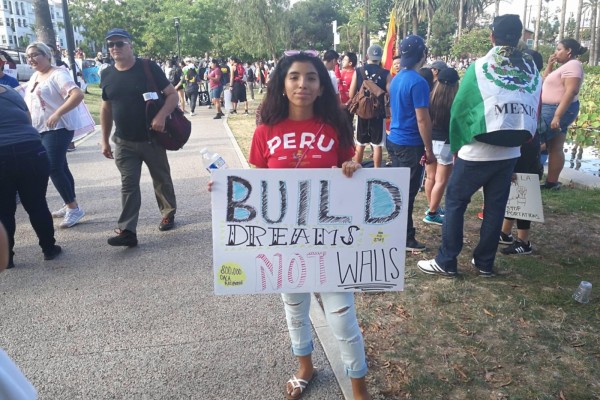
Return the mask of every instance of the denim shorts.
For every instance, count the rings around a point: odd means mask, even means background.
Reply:
[[[216,99],[220,98],[223,90],[223,88],[222,86],[218,86],[218,87],[211,89],[210,90],[210,98],[212,99]]]
[[[558,104],[542,104],[541,116],[540,125],[541,123],[540,131],[542,134],[542,141],[547,141],[559,134],[564,134],[566,135],[568,127],[574,122],[578,115],[580,105],[579,101],[573,101],[560,120],[560,129],[551,129],[550,126],[551,122],[554,117],[555,112],[558,107]]]
[[[453,159],[453,155],[450,149],[450,144],[443,141],[433,140],[432,142],[433,152],[437,160],[437,163],[441,165],[452,165],[454,161]]]

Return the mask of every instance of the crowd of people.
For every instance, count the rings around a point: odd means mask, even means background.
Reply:
[[[410,168],[406,252],[423,252],[426,246],[417,240],[413,214],[414,200],[424,180],[428,206],[422,221],[442,227],[441,244],[435,258],[417,262],[418,269],[427,274],[454,277],[458,274],[457,258],[463,247],[464,214],[473,194],[482,187],[485,201],[479,242],[473,250],[472,265],[481,277],[492,277],[498,245],[505,244],[504,254],[531,254],[528,221],[517,220],[518,238],[512,238],[512,219],[504,218],[513,172],[539,172],[540,141],[547,145],[551,163],[544,187],[557,190],[560,159],[555,152],[578,111],[577,93],[583,80],[581,64],[576,58],[587,50],[571,39],[561,41],[544,70],[541,55],[518,45],[523,27],[518,15],[504,15],[493,19],[490,53],[470,63],[461,80],[456,69],[439,60],[430,60],[425,40],[414,34],[403,39],[390,71],[382,68],[383,49],[377,45],[369,46],[367,61],[360,66],[353,52],[288,51],[275,63],[244,63],[234,56],[226,62],[207,56],[198,61],[190,59],[162,66],[150,62],[147,74],[143,60],[135,56],[132,34],[120,28],[110,29],[105,38],[112,62],[101,74],[101,152],[106,158],[113,159],[121,175],[122,211],[118,219],[116,235],[107,239],[110,246],[137,246],[138,240],[136,231],[141,204],[140,178],[143,163],[151,174],[161,219],[158,228],[162,231],[174,228],[177,203],[166,150],[154,139],[153,132],[164,133],[166,117],[177,107],[194,115],[202,83],[206,85],[217,119],[224,115],[221,100],[224,91],[231,91],[231,113],[248,112],[247,93],[254,99],[254,89],[267,92],[259,109],[248,161],[256,168],[341,168],[340,180],[350,178],[357,169],[370,164],[363,159],[368,145],[372,150],[374,168],[384,167],[383,148],[387,149],[389,166]],[[16,197],[18,193],[38,237],[46,261],[55,258],[62,250],[55,242],[52,216],[63,218],[62,228],[74,226],[85,214],[77,200],[74,180],[65,157],[78,121],[73,111],[84,96],[65,69],[52,64],[52,50],[42,43],[32,43],[27,49],[27,57],[36,72],[27,85],[24,99],[8,85],[0,85],[0,102],[5,112],[0,120],[0,154],[9,173],[0,174],[0,220],[8,232],[8,268],[14,267],[14,246]],[[325,313],[339,343],[343,361],[356,399],[370,399],[365,382],[367,370],[363,338],[358,326],[352,293],[321,293]],[[316,374],[310,357],[313,349],[308,311],[311,297],[307,294],[282,294],[294,354],[300,365],[284,389],[288,399],[300,398]],[[368,80],[383,92],[368,118],[353,115],[348,107],[365,93]],[[163,97],[162,107],[147,125],[145,110],[146,80],[152,79]],[[331,145],[324,147],[309,145],[300,140],[287,140],[290,146],[271,149],[267,143],[309,133]],[[65,204],[54,213],[50,213],[45,195],[50,177]],[[491,64],[496,75],[488,72]]]

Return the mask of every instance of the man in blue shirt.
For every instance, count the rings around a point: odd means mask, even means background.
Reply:
[[[429,112],[429,85],[418,71],[425,63],[427,55],[427,49],[422,38],[415,35],[411,35],[403,39],[400,46],[401,54],[401,70],[393,79],[390,86],[390,103],[392,115],[389,134],[387,138],[386,146],[392,160],[392,167],[405,167],[410,168],[410,183],[408,203],[408,213],[406,251],[423,251],[426,247],[415,239],[416,231],[414,227],[412,216],[414,201],[422,182],[424,163],[432,163],[436,162],[432,149],[431,131],[432,127]]]

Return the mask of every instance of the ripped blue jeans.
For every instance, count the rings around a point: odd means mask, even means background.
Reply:
[[[339,344],[342,360],[347,375],[351,378],[363,378],[367,372],[367,367],[363,337],[358,324],[354,302],[354,294],[349,292],[333,292],[329,293],[321,293],[325,316],[330,327]],[[309,314],[311,297],[311,293],[283,293],[282,298],[284,303],[288,328],[292,345],[293,354],[297,356],[307,356],[313,352],[313,342]]]

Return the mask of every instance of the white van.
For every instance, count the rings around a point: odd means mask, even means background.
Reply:
[[[34,70],[27,62],[26,56],[24,52],[13,50],[5,49],[1,49],[9,55],[16,64],[16,78],[20,81],[28,81],[33,74]]]

